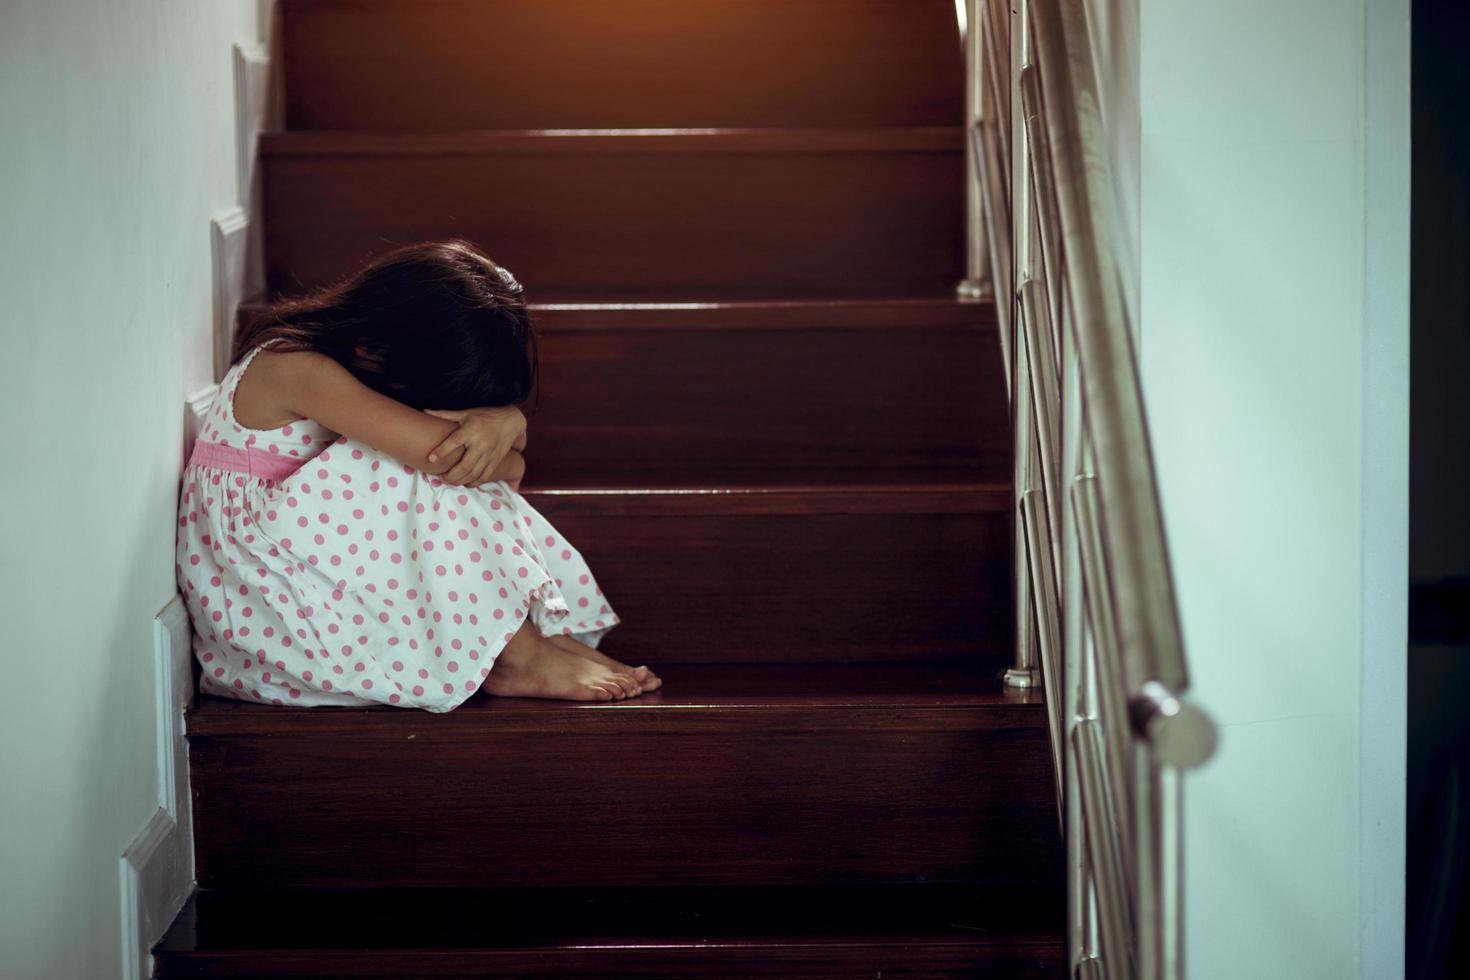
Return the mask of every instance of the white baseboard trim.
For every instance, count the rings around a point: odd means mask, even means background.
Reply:
[[[236,205],[214,216],[211,221],[213,316],[213,358],[214,380],[220,381],[228,369],[238,307],[251,290],[250,249],[250,223],[246,210]]]
[[[151,947],[160,939],[192,890],[194,857],[183,710],[189,702],[193,686],[190,626],[182,599],[176,594],[155,619],[155,678],[157,701],[156,760],[158,807],[120,857],[119,877],[122,935],[122,980],[143,980],[151,975]]]
[[[235,105],[237,167],[237,205],[244,213],[246,222],[241,247],[242,277],[239,292],[240,299],[255,297],[265,291],[265,276],[262,195],[258,148],[260,135],[273,127],[278,79],[273,77],[271,51],[268,43],[237,44],[234,49]],[[217,362],[227,368],[230,333],[216,342]],[[269,38],[269,23],[260,36]],[[235,311],[230,310],[230,322],[233,330]],[[218,353],[222,345],[226,349],[222,356]]]
[[[152,975],[152,947],[162,936],[188,896],[193,884],[192,860],[179,840],[183,835],[179,825],[161,808],[156,810],[140,834],[123,854],[120,863],[120,879],[122,916],[123,980],[145,980]]]
[[[258,136],[268,125],[271,93],[270,61],[268,47],[263,44],[235,44],[234,49],[234,74],[237,164],[237,203],[246,208],[250,208],[255,185]]]

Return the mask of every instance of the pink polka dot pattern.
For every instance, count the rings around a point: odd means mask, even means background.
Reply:
[[[594,646],[619,621],[580,555],[525,499],[498,481],[478,488],[454,487],[305,419],[271,431],[246,429],[233,416],[235,389],[256,352],[252,351],[226,374],[199,438],[239,448],[314,461],[282,479],[269,479],[193,463],[186,469],[179,510],[175,571],[194,626],[194,655],[205,667],[200,680],[201,693],[298,707],[378,703],[445,713],[477,691],[515,627],[528,618],[545,634],[569,634]]]

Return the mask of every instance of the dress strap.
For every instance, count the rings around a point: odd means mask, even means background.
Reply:
[[[258,353],[265,348],[285,338],[278,337],[267,340],[248,351],[232,368],[233,375],[227,387],[227,395],[233,400],[234,392],[249,365]]]

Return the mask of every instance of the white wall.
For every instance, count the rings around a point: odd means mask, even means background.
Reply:
[[[108,978],[119,974],[118,857],[155,808],[152,617],[174,593],[173,529],[185,396],[210,380],[210,214],[236,202],[231,44],[259,39],[257,0],[7,0],[0,8],[0,374],[0,638],[4,685],[0,716],[0,975],[10,980]]]
[[[1220,756],[1188,783],[1186,843],[1187,973],[1191,980],[1391,978],[1402,974],[1408,342],[1408,0],[1140,0],[1141,359],[1194,689],[1223,725]]]

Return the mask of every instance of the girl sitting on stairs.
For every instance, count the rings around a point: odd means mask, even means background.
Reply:
[[[520,287],[511,275],[465,242],[450,241],[405,247],[379,258],[348,281],[305,300],[281,304],[239,332],[233,365],[222,381],[184,475],[177,539],[177,577],[193,622],[202,692],[269,704],[302,706],[384,704],[449,712],[482,687],[491,695],[606,701],[636,696],[661,684],[648,667],[629,667],[594,649],[618,620],[578,552],[517,492],[524,470],[525,418],[517,408],[535,385],[538,351]]]

